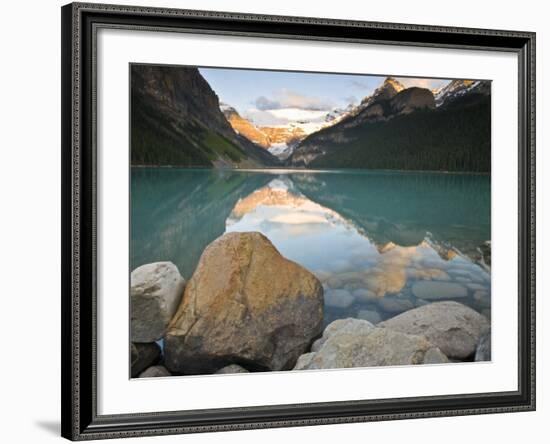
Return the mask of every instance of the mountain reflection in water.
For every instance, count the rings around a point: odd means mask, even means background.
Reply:
[[[490,316],[490,275],[478,252],[479,246],[490,239],[490,178],[483,176],[416,173],[348,171],[314,173],[160,169],[133,169],[132,174],[132,269],[146,262],[169,260],[176,264],[185,278],[190,277],[205,246],[226,231],[258,231],[266,235],[283,255],[307,268],[318,276],[325,288],[325,324],[342,317],[358,317],[376,322],[417,306],[439,300],[456,300]]]

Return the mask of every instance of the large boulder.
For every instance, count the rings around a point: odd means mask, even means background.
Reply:
[[[489,321],[482,315],[462,304],[452,301],[446,301],[428,304],[408,311],[378,324],[378,326],[404,333],[424,336],[447,356],[454,359],[464,359],[473,355],[480,338],[490,327]]]
[[[403,365],[449,362],[444,354],[421,336],[409,335],[386,329],[376,327],[368,321],[351,318],[337,320],[328,325],[320,339],[316,341],[312,348],[312,352],[301,355],[294,369],[296,370],[319,369]]]
[[[131,341],[136,342],[146,343],[156,341],[162,337],[180,302],[186,282],[181,276],[176,266],[170,262],[157,262],[143,265],[135,269],[131,274],[130,304],[131,310]]]
[[[159,346],[155,343],[133,343],[130,345],[131,363],[131,377],[138,377],[143,371],[159,362],[161,358],[161,351]]]
[[[182,374],[192,374],[213,372],[231,363],[239,363],[250,369],[265,370],[282,370],[292,368],[300,354],[308,349],[313,339],[321,334],[323,319],[323,290],[320,282],[314,275],[299,265],[284,258],[266,237],[257,232],[227,233],[215,240],[204,250],[194,274],[187,284],[182,302],[169,327],[165,340],[165,362],[170,371]]]

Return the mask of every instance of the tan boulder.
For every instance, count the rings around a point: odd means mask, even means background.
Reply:
[[[206,248],[192,277],[187,284],[182,302],[170,324],[165,339],[165,354],[166,368],[175,373],[192,374],[213,372],[228,364],[239,363],[251,369],[266,370],[280,370],[292,368],[299,356],[307,350],[313,340],[322,333],[323,313],[323,292],[321,284],[314,275],[299,265],[284,258],[266,237],[257,232],[226,234],[217,239]]]

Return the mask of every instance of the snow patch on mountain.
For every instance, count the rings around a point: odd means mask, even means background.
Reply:
[[[434,95],[436,107],[438,107],[470,92],[471,92],[479,87],[481,83],[480,81],[468,80],[463,80],[460,79],[456,80],[452,80],[445,86],[436,92]]]
[[[272,154],[283,160],[290,156],[291,153],[292,155],[292,148],[288,145],[285,143],[282,142],[278,143],[273,143],[269,146],[268,151]]]

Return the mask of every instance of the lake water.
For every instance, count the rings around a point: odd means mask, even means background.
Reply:
[[[325,288],[325,325],[337,318],[357,317],[376,322],[423,304],[441,300],[457,300],[490,317],[491,298],[489,256],[481,254],[490,242],[490,177],[481,175],[346,170],[342,171],[309,171],[283,170],[255,171],[155,168],[132,168],[131,177],[131,268],[157,260],[174,262],[185,279],[190,278],[205,247],[223,233],[233,231],[259,231],[268,237],[282,255],[300,264],[318,276]]]

